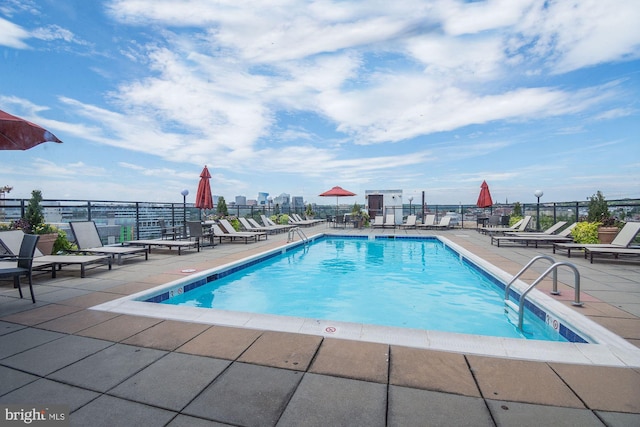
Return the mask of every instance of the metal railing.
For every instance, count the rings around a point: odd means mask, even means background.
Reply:
[[[42,204],[46,221],[68,231],[68,222],[92,220],[102,227],[109,227],[108,235],[103,237],[119,242],[134,239],[143,239],[160,237],[161,231],[159,220],[165,220],[170,226],[183,227],[186,221],[202,219],[206,215],[215,214],[216,210],[202,211],[188,203],[141,202],[89,200],[64,200],[44,199]],[[418,216],[418,222],[422,221],[423,214],[435,214],[437,222],[445,215],[455,215],[454,227],[475,227],[479,219],[492,215],[502,215],[506,217],[513,214],[514,204],[497,204],[487,209],[481,209],[473,205],[442,205],[434,204],[423,207],[419,204],[405,204],[397,207],[384,207],[387,212],[399,210],[403,218],[413,213]],[[580,202],[557,202],[540,204],[540,219],[541,229],[545,229],[552,224],[561,220],[573,222],[587,215],[589,201]],[[261,213],[269,216],[296,213],[304,215],[306,206],[252,205],[232,205],[228,206],[228,214],[240,217],[252,217],[259,220]],[[0,224],[24,218],[29,199],[0,198]],[[625,220],[640,220],[640,199],[607,200],[611,211],[617,218]],[[338,205],[312,205],[316,218],[324,218],[351,213],[354,204],[347,203]],[[538,209],[537,203],[521,204],[522,214],[536,216]],[[367,211],[366,206],[360,204],[362,210]]]
[[[504,298],[505,304],[505,313],[510,309],[518,313],[518,329],[522,330],[523,325],[524,309],[527,294],[541,282],[549,273],[553,273],[552,279],[553,283],[553,289],[550,294],[556,295],[560,294],[557,284],[558,278],[557,269],[562,266],[570,268],[574,273],[574,300],[571,305],[578,306],[584,305],[580,300],[580,276],[579,272],[574,264],[567,262],[556,262],[554,258],[545,255],[541,255],[533,258],[517,273],[505,287],[505,294]],[[518,298],[518,305],[513,304],[510,299],[510,286],[527,270],[536,262],[541,259],[549,260],[552,264],[543,273],[520,294]]]

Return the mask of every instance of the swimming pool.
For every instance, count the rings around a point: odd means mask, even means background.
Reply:
[[[435,238],[372,239],[325,236],[308,245],[300,246],[224,274],[213,274],[143,300],[174,305],[288,316],[295,316],[334,321],[354,322],[387,326],[504,337],[537,339],[542,340],[587,342],[576,333],[563,335],[545,323],[546,317],[539,318],[528,310],[525,316],[524,332],[516,328],[504,311],[504,289],[497,280],[466,260]]]
[[[584,316],[537,290],[532,291],[527,298],[545,309],[552,319],[560,319],[587,340],[589,344],[570,342],[554,342],[453,333],[429,330],[391,327],[352,322],[330,321],[305,317],[283,316],[192,307],[176,306],[145,302],[144,300],[179,288],[200,278],[205,278],[213,274],[224,274],[264,260],[300,246],[300,241],[277,246],[212,269],[202,270],[192,268],[171,272],[185,277],[153,288],[91,307],[91,309],[116,313],[214,325],[306,334],[343,339],[355,340],[469,354],[520,359],[615,366],[640,366],[640,356],[636,347]],[[480,267],[483,272],[503,283],[509,282],[513,276],[445,237],[439,236],[439,240],[464,260]],[[513,288],[520,291],[529,285],[519,280],[514,283]],[[311,241],[322,238],[326,233],[320,233],[308,237]],[[244,245],[232,247],[231,251],[244,252]],[[391,237],[368,235],[369,239]]]

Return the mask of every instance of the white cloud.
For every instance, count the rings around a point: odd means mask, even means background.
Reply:
[[[15,24],[0,17],[0,45],[18,49],[24,49],[29,48],[25,41],[25,40],[29,38],[30,34],[20,26]]]
[[[540,59],[549,61],[548,65],[557,73],[566,73],[580,68],[592,66],[605,62],[637,59],[640,55],[640,3],[634,0],[613,0],[605,2],[594,0],[557,0],[537,3],[536,8],[531,9],[519,27],[523,35],[522,46],[532,43],[532,48],[524,51],[537,55]]]

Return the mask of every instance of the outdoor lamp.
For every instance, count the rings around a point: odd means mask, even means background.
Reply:
[[[413,196],[409,196],[410,210],[409,214],[411,215],[412,213],[412,206]]]
[[[543,195],[544,194],[542,190],[535,190],[534,195],[537,199],[536,229],[538,231],[540,231],[540,199]]]
[[[189,193],[188,189],[185,189],[181,191],[181,195],[183,196],[183,221],[185,232],[185,236],[186,234],[186,198]]]

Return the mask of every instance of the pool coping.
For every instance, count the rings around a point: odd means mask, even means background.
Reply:
[[[262,259],[270,254],[284,252],[303,243],[297,241],[207,270],[190,269],[182,272],[187,276],[141,292],[91,307],[95,310],[205,324],[306,334],[333,338],[389,344],[418,348],[495,357],[502,357],[527,360],[609,366],[640,367],[640,349],[579,313],[572,310],[536,289],[527,296],[531,301],[544,307],[555,316],[564,320],[597,343],[572,343],[506,338],[426,330],[422,330],[286,316],[282,316],[168,305],[135,300],[168,289],[188,280],[193,275],[201,275],[230,269],[251,261]],[[465,258],[507,284],[512,276],[503,270],[442,236],[433,236]],[[512,286],[519,293],[529,285],[518,279]],[[313,239],[336,234],[319,233],[308,238]],[[424,235],[401,237],[424,239]]]

